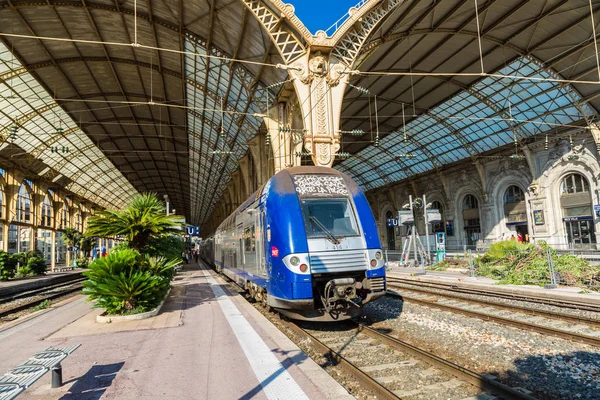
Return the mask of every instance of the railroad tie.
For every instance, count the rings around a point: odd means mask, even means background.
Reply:
[[[388,369],[408,367],[416,365],[419,361],[415,359],[411,359],[409,360],[393,363],[377,365],[361,367],[364,372],[371,372],[380,371]]]
[[[459,387],[463,385],[468,385],[463,381],[456,379],[450,379],[452,380],[436,383],[431,385],[425,386],[415,390],[409,391],[404,391],[400,390],[392,392],[401,398],[409,397],[420,394],[425,392],[436,391],[444,389],[451,389]]]

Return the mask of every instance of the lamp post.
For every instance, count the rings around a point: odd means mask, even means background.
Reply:
[[[430,248],[430,242],[428,224],[428,211],[427,211],[430,205],[429,205],[426,200],[426,196],[424,193],[423,198],[423,203],[425,204],[424,211],[425,232],[426,236],[426,257],[428,264],[431,264],[430,253],[429,254]]]
[[[169,212],[169,208],[170,202],[169,204],[169,199],[168,195],[164,195],[164,197],[166,208],[166,215],[168,216],[170,214]]]

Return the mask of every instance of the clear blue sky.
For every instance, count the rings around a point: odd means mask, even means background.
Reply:
[[[346,14],[349,8],[354,6],[359,3],[359,0],[283,0],[287,3],[290,3],[294,6],[296,14],[312,34],[319,30],[325,30],[338,20],[341,17]]]

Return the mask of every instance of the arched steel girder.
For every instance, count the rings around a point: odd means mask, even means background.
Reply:
[[[351,156],[359,159],[363,162],[367,163],[374,171],[376,171],[380,178],[386,182],[386,184],[391,183],[390,179],[387,177],[385,173],[381,170],[379,166],[378,166],[368,159],[364,157],[357,155],[355,155]]]
[[[1,132],[0,137],[1,135],[2,140],[7,140],[9,132],[9,127],[12,125],[22,126],[34,118],[38,116],[42,117],[42,114],[59,106],[56,102],[52,104],[45,105],[37,109],[33,110],[26,114],[5,124],[0,125]]]
[[[510,44],[510,40],[530,27],[532,24],[528,24],[510,37],[504,40],[497,39],[486,34],[489,30],[483,32],[480,36],[482,41],[488,41],[496,45],[491,49],[482,54],[484,58],[494,52],[506,48],[523,57],[528,57],[533,61],[539,62],[538,66],[545,72],[554,76],[561,78],[551,67],[542,61],[538,60],[531,55],[546,42],[542,42],[530,47],[527,51]],[[390,34],[386,40],[379,39],[372,42],[366,47],[367,52],[361,56],[364,60],[371,54],[381,45],[388,42],[401,40],[411,36],[439,33],[453,36],[458,35],[472,36],[474,39],[479,37],[477,32],[463,29],[446,29],[433,28],[429,29],[421,29],[398,33],[394,34]],[[538,16],[532,23],[538,22],[550,14],[565,2],[563,1]],[[590,17],[585,15],[569,25],[565,30],[570,29],[589,18]],[[425,54],[418,60],[414,62],[413,67],[417,66],[421,61],[429,56],[435,49],[434,47],[430,52]],[[600,11],[600,4],[594,8],[594,12]],[[399,78],[392,82],[388,87],[396,83]],[[594,39],[592,38],[588,40],[590,46]],[[479,57],[472,62],[474,63],[479,61]],[[595,36],[600,39],[600,33]],[[581,46],[580,50],[586,48]],[[362,78],[357,82],[361,82]]]
[[[388,150],[381,146],[377,147],[379,149],[388,155],[402,167],[407,172],[406,174],[409,179],[411,178],[411,175],[414,175],[413,171],[401,160],[396,156]],[[387,179],[386,182],[389,183],[393,183],[391,180]]]
[[[255,78],[251,86],[253,87],[249,91],[255,94],[259,88],[259,84],[258,79]],[[220,171],[219,178],[221,181],[223,178],[223,174],[230,160],[230,155],[226,155],[226,160],[224,164],[224,168]],[[206,202],[206,197],[204,197],[202,202],[199,207],[201,211],[207,207]],[[263,62],[266,63],[268,56],[271,51],[271,46],[269,46],[268,49],[263,58]],[[239,129],[235,134],[233,138],[233,142],[234,144],[237,140],[238,135],[240,131]],[[216,201],[213,193],[208,203],[212,203]],[[245,107],[244,112],[247,112],[251,102],[248,102]],[[212,173],[213,164],[211,164],[209,170],[209,174],[213,174]],[[259,70],[259,74],[261,74],[264,68],[264,64]],[[269,93],[267,89],[267,96],[269,96]],[[198,216],[194,216],[194,218],[199,218]],[[236,165],[238,160],[235,160]],[[201,184],[198,181],[197,184]]]
[[[9,70],[5,72],[0,74],[0,84],[4,83],[14,77],[16,77],[26,72],[27,72],[26,68],[22,67],[14,70]]]
[[[33,157],[38,158],[42,152],[66,137],[75,133],[80,132],[89,137],[90,135],[83,132],[83,127],[95,126],[113,122],[128,121],[148,122],[157,126],[163,125],[167,128],[173,129],[185,132],[191,135],[193,132],[188,131],[185,127],[169,125],[169,121],[160,120],[152,118],[130,117],[118,117],[116,118],[111,118],[96,120],[92,122],[86,122],[80,123],[80,126],[74,127],[64,131],[62,134],[52,136],[52,139],[38,146],[33,150],[30,153]],[[106,134],[101,135],[107,138],[100,140],[93,140],[95,144],[100,144],[112,142],[117,139],[125,139],[130,138],[133,136],[125,134],[122,135]],[[170,142],[187,147],[187,142],[180,140],[164,137],[170,141]],[[144,135],[145,137],[149,137],[148,135]]]
[[[480,153],[472,147],[468,140],[466,140],[459,130],[455,129],[452,125],[450,125],[444,120],[430,112],[430,110],[426,109],[418,108],[414,109],[422,111],[422,115],[427,115],[438,122],[446,127],[450,132],[453,135],[458,139],[461,144],[469,153],[473,157]],[[425,148],[422,144],[417,144],[418,148],[425,152],[429,152],[430,158],[435,167],[435,165],[443,166],[443,164],[439,161],[438,157],[434,155]],[[390,102],[398,102],[394,100],[390,100]],[[397,133],[397,128],[393,128]],[[408,138],[411,136],[407,136],[407,140]],[[388,128],[392,129],[391,127]]]
[[[415,139],[411,136],[407,135],[406,140],[407,141],[415,145],[415,150],[421,151],[421,152],[425,153],[434,166],[435,170],[439,170],[443,165],[439,160],[439,158],[435,155],[428,149],[426,145],[422,144]],[[411,172],[411,175],[417,175],[399,159],[398,160],[398,156],[394,155],[382,146],[380,145],[379,147],[398,161],[399,165],[400,163],[403,168],[405,168]],[[399,134],[401,132],[395,132]]]
[[[276,46],[281,56],[287,65],[289,65],[306,53],[306,47],[300,40],[295,32],[283,23],[286,19],[284,15],[276,13],[261,0],[241,0],[244,5],[251,11],[268,34],[272,41]]]
[[[81,62],[85,63],[100,62],[107,62],[119,64],[124,64],[142,68],[150,69],[176,78],[182,80],[198,89],[210,97],[217,103],[221,101],[222,97],[199,82],[186,76],[182,76],[181,72],[173,70],[153,64],[131,59],[115,57],[70,57],[51,60],[27,65],[23,68],[18,69],[17,75],[8,76],[6,79],[31,71],[48,67],[52,67],[56,64],[65,64]],[[223,98],[224,104],[224,109],[235,112],[238,112],[234,105],[228,102],[228,99]],[[139,95],[136,97],[145,97],[150,100],[150,96],[146,95]],[[157,100],[160,98],[153,95],[152,100]],[[2,75],[0,75],[0,84],[2,81]],[[240,67],[236,64],[236,68]],[[4,75],[10,75],[8,73]],[[109,95],[107,92],[105,95]]]
[[[174,32],[179,35],[201,44],[206,44],[206,40],[192,31],[179,24],[173,23],[163,18],[148,14],[140,10],[136,11],[132,8],[123,7],[120,3],[119,5],[86,1],[74,0],[32,0],[25,3],[6,1],[8,0],[0,0],[0,9],[5,8],[15,9],[48,7],[57,8],[63,7],[80,8],[84,8],[119,14],[123,16],[135,17],[146,21],[152,25],[158,25]],[[218,51],[222,56],[231,57],[228,53],[211,43],[210,50]]]
[[[173,127],[166,121],[161,121],[151,118],[135,117],[121,117],[119,118],[111,118],[89,122],[81,123],[81,127],[96,125],[101,125],[106,122],[116,122],[125,120],[136,121],[154,122],[158,126],[162,124],[168,127],[186,132],[191,136],[198,138],[204,142],[214,146],[216,142],[205,140],[202,135],[198,135],[193,131],[177,126]],[[61,139],[80,130],[78,128],[72,128],[63,132],[63,135],[56,135],[52,140],[37,147],[31,152],[36,158],[45,150]],[[18,119],[16,124],[20,125],[26,122],[41,113],[58,106],[56,102],[47,107],[44,107],[30,113]],[[220,125],[196,111],[192,109],[185,109],[186,112],[208,124],[216,131],[220,132]],[[121,93],[116,92],[114,93],[94,93],[80,96],[77,98],[88,99],[96,97],[113,96],[122,96]],[[148,95],[144,94],[124,93],[128,98],[135,97],[150,99]],[[187,144],[173,139],[169,139],[177,143],[187,146]],[[114,138],[115,136],[107,134],[109,139],[101,142],[110,141],[110,138]],[[157,97],[153,99],[159,102],[165,101]],[[11,123],[3,127],[5,132]],[[124,135],[123,138],[131,137],[131,135]],[[8,136],[3,135],[4,139]]]
[[[428,29],[413,29],[419,23],[415,22],[406,32],[394,33],[396,29],[404,19],[399,19],[400,22],[393,26],[383,38],[374,40],[368,43],[364,49],[364,53],[360,56],[362,60],[366,59],[374,50],[383,44],[413,35],[440,32],[453,34],[456,32],[470,32],[464,30],[468,23],[470,23],[477,17],[474,12],[472,17],[463,24],[451,30],[447,29],[441,29],[440,27],[447,19],[453,15],[454,11],[466,2],[463,0],[463,2],[437,21],[435,25]],[[516,36],[540,22],[568,2],[568,0],[563,0],[547,8],[535,18],[514,33],[504,41],[497,40],[497,44],[503,44],[522,55],[523,51],[520,48],[512,47],[507,44]],[[527,2],[523,2],[502,18],[500,18],[494,23],[488,26],[480,34],[481,38],[487,40],[487,34],[510,15],[518,10],[518,9]],[[495,0],[484,3],[479,9],[480,14],[496,2]],[[585,15],[566,29],[568,29],[576,25],[586,19]],[[422,17],[426,17],[432,8],[431,7],[422,13]],[[490,50],[484,54],[484,56],[490,54]],[[535,48],[541,46],[543,42],[538,44]],[[434,6],[442,2],[438,2],[431,5]],[[474,36],[478,36],[476,31]],[[429,56],[426,53],[424,57]],[[469,34],[474,35],[471,31]]]
[[[404,0],[389,0],[380,2],[361,17],[354,26],[350,25],[336,43],[332,51],[332,56],[351,69],[355,63],[357,55],[360,53],[362,47],[372,33],[380,24],[387,17],[394,11],[396,7],[404,2]],[[352,24],[352,20],[347,22]]]
[[[478,33],[465,30],[466,24],[474,19],[475,15],[466,22],[466,23],[452,30],[439,28],[445,20],[445,17],[440,18],[438,22],[434,26],[429,29],[422,29],[418,30],[412,29],[418,25],[414,22],[407,32],[393,33],[397,26],[392,27],[384,38],[375,40],[365,46],[365,51],[361,56],[361,60],[368,58],[379,46],[390,41],[403,39],[411,35],[424,35],[432,33],[439,32],[450,34],[444,41],[446,41],[455,34],[464,34],[476,37]],[[541,42],[529,48],[527,52],[519,48],[510,45],[509,41],[529,28],[533,24],[538,23],[546,17],[568,2],[564,0],[546,9],[532,21],[503,41],[491,37],[487,34],[505,19],[499,18],[496,22],[488,26],[481,34],[482,40],[492,41],[496,46],[484,53],[483,58],[499,49],[508,48],[520,55],[532,57],[530,54],[545,43]],[[413,68],[429,56],[435,49],[433,47],[431,51],[423,55],[413,64]],[[391,51],[395,47],[392,47],[376,60],[374,65],[377,66]],[[571,28],[586,20],[588,15],[584,15],[566,28]],[[550,65],[542,64],[544,70],[551,74],[555,74]],[[518,6],[510,12],[506,14],[504,18],[517,10],[521,6]],[[386,89],[398,82],[400,78],[396,78]],[[484,3],[483,7],[487,7],[494,2]],[[365,77],[360,77],[356,84],[361,82]],[[478,62],[480,58],[475,58],[472,63]],[[446,17],[452,16],[453,9]],[[597,12],[600,7],[596,7],[594,12]],[[591,38],[589,43],[593,42],[593,38]],[[580,110],[583,116],[586,114]],[[424,11],[423,15],[429,14]]]
[[[446,76],[433,76],[432,78],[441,80],[447,83],[450,83],[468,93],[476,98],[495,112],[495,114],[500,116],[507,121],[512,119],[512,116],[508,113],[508,109],[503,107],[499,107],[495,102],[491,101],[486,97],[481,95],[479,91],[473,89],[473,86],[468,86],[453,78]],[[514,134],[519,133],[520,138],[524,139],[524,138],[528,137],[527,133],[520,128],[521,123],[509,124],[507,124]],[[386,71],[391,73],[398,72],[410,72],[407,70],[391,69]],[[425,114],[428,110],[426,109],[415,108],[422,110]],[[412,70],[412,72],[424,72],[424,71]],[[525,99],[524,102],[529,99]]]
[[[427,115],[446,127],[450,132],[453,135],[458,139],[461,144],[467,151],[471,156],[472,158],[476,158],[480,153],[480,152],[476,150],[468,140],[464,137],[460,131],[455,129],[452,125],[450,125],[444,120],[438,116],[435,115],[429,111],[427,111],[426,114]]]

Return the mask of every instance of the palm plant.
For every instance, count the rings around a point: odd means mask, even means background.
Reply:
[[[178,257],[170,259],[161,256],[157,257],[148,257],[147,255],[145,262],[145,269],[149,271],[153,274],[157,276],[165,277],[169,279],[170,282],[176,274],[175,267],[182,262],[182,258]]]
[[[154,193],[146,193],[134,197],[128,207],[122,211],[103,211],[94,216],[89,218],[87,236],[114,237],[120,235],[125,237],[131,248],[144,253],[151,237],[172,233],[180,233],[183,220],[181,216],[171,215],[166,215],[164,205]]]
[[[137,309],[143,311],[153,308],[164,296],[169,286],[170,278],[166,276],[162,276],[154,273],[170,274],[168,269],[172,269],[172,264],[164,260],[155,259],[151,264],[143,259],[137,251],[125,248],[110,253],[105,257],[95,260],[83,274],[88,278],[83,284],[83,294],[89,295],[89,300],[96,300],[94,307],[105,308],[108,314],[120,314]],[[148,264],[145,268],[141,265]]]
[[[93,237],[87,236],[83,236],[80,241],[80,248],[82,252],[84,257],[89,257],[91,252],[92,248],[96,246],[96,241]]]
[[[64,241],[67,247],[73,249],[68,251],[69,257],[68,263],[72,257],[73,252],[75,247],[79,246],[82,237],[81,233],[77,230],[71,227],[66,227],[63,232],[64,237]]]

